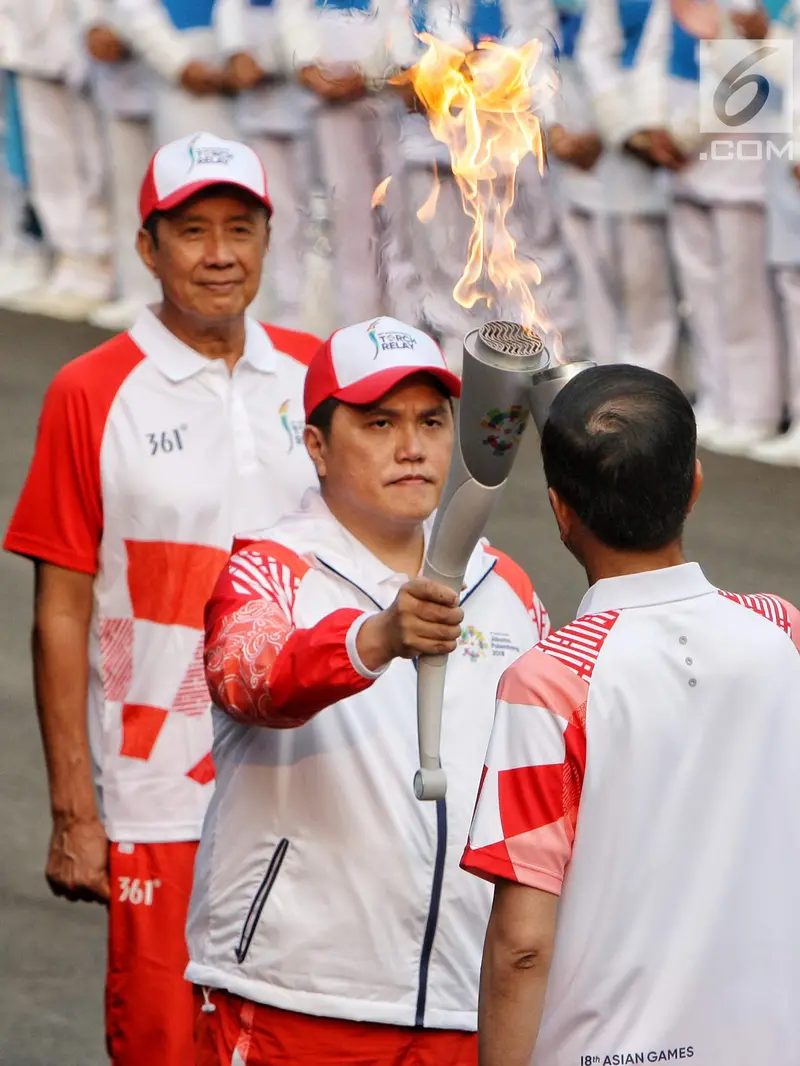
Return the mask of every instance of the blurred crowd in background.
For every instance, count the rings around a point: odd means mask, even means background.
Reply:
[[[543,176],[530,156],[520,168],[511,227],[522,259],[534,260],[543,277],[535,292],[552,346],[562,358],[633,362],[676,377],[695,401],[700,442],[715,451],[800,467],[800,187],[787,111],[772,92],[775,137],[740,129],[712,137],[698,124],[701,38],[793,41],[792,5],[770,11],[746,0],[729,9],[679,0],[184,0],[0,0],[0,84],[3,148],[0,167],[0,307],[123,330],[158,292],[135,252],[139,186],[157,145],[187,136],[187,168],[192,165],[192,135],[201,131],[249,142],[263,161],[275,210],[265,279],[252,313],[277,324],[324,334],[338,326],[387,313],[433,332],[457,370],[463,335],[493,309],[460,307],[451,294],[465,264],[471,223],[449,169],[449,150],[432,136],[423,108],[388,76],[413,64],[424,49],[420,30],[463,48],[485,38],[518,47],[534,37],[543,41],[533,97],[546,133],[547,158]],[[423,218],[435,198],[434,219]]]

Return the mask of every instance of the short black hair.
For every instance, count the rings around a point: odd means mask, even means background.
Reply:
[[[546,483],[571,507],[587,529],[605,545],[618,550],[657,551],[681,536],[694,484],[696,452],[696,423],[691,405],[678,386],[667,377],[639,367],[621,364],[589,368],[576,376],[556,395],[542,433],[541,448]]]
[[[307,424],[315,427],[319,429],[326,440],[330,437],[331,428],[335,410],[339,407],[342,402],[334,397],[330,397],[323,401],[312,411],[307,420]]]
[[[150,234],[154,249],[158,249],[159,245],[158,232],[158,224],[160,219],[164,217],[164,212],[155,210],[151,213],[144,222],[142,228]]]

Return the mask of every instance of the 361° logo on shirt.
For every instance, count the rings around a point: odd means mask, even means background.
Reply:
[[[159,453],[168,454],[174,451],[182,451],[184,447],[184,436],[188,427],[184,424],[175,428],[158,432],[146,434],[151,457]]]

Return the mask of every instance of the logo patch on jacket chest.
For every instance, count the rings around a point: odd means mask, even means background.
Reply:
[[[512,640],[510,634],[499,632],[491,632],[488,637],[474,626],[470,625],[463,628],[458,643],[465,657],[474,662],[489,656],[504,656],[510,654],[519,654],[519,648]]]
[[[291,453],[296,445],[301,445],[303,442],[303,436],[305,423],[302,421],[293,420],[289,418],[289,413],[291,402],[288,398],[279,406],[279,415],[281,423],[288,439],[288,447],[287,452]]]

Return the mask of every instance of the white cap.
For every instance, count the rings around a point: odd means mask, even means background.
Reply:
[[[356,405],[366,405],[377,401],[403,379],[419,372],[427,372],[437,378],[453,396],[460,396],[461,380],[448,369],[439,345],[425,332],[387,316],[382,317],[336,330],[321,347],[312,359],[307,372],[304,393],[304,405],[307,418],[323,401],[332,397]]]
[[[240,142],[225,140],[207,132],[200,132],[162,146],[157,150],[151,161],[141,186],[139,207],[141,222],[145,221],[155,211],[166,211],[176,207],[204,188],[224,184],[243,188],[263,204],[272,215],[272,205],[268,196],[266,175],[260,159],[252,149]]]

